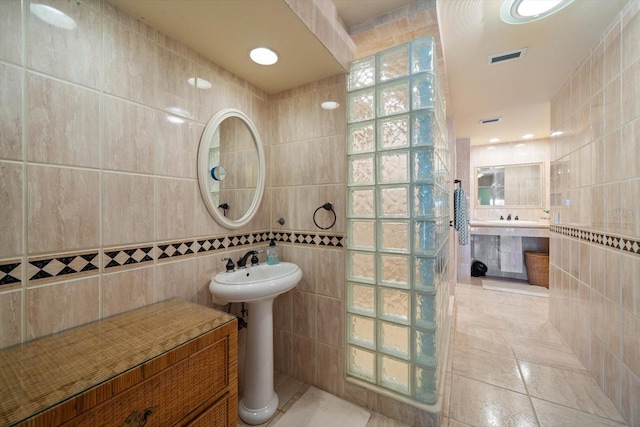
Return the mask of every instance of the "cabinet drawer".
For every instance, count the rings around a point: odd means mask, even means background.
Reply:
[[[190,423],[186,427],[228,427],[229,423],[230,398],[229,394],[226,394],[202,413]]]
[[[131,421],[137,418],[144,418],[142,414],[147,413],[145,426],[154,426],[175,425],[194,409],[200,410],[199,406],[219,393],[229,384],[228,363],[229,339],[226,337],[179,361],[131,388],[115,396],[110,400],[78,416],[63,425],[66,426],[125,426],[125,419]],[[127,425],[139,425],[134,422]]]

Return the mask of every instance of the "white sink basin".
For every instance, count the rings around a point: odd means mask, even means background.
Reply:
[[[225,304],[231,302],[251,302],[275,297],[295,287],[302,277],[302,271],[296,264],[285,262],[273,265],[263,264],[240,269],[233,272],[219,272],[210,283],[209,288],[216,304]]]
[[[511,227],[525,227],[538,226],[542,227],[546,225],[537,221],[523,220],[484,220],[480,221],[471,221],[471,225],[484,225]]]
[[[265,423],[276,413],[279,401],[273,385],[274,372],[273,353],[273,301],[275,297],[294,288],[302,277],[302,271],[296,264],[285,262],[273,265],[263,264],[245,268],[232,272],[222,272],[217,274],[210,283],[209,287],[214,303],[223,304],[234,302],[246,302],[248,307],[248,317],[245,356],[244,394],[238,406],[239,417],[247,424],[256,425]]]

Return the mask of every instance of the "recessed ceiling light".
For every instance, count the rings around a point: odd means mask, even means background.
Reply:
[[[192,77],[187,80],[189,85],[197,87],[199,89],[210,89],[213,85],[208,81],[204,79],[198,78],[194,78]]]
[[[339,103],[334,101],[326,101],[321,103],[321,108],[328,110],[331,110],[336,109],[339,107]]]
[[[30,11],[41,20],[49,24],[62,29],[71,30],[76,29],[77,25],[75,21],[68,15],[57,9],[47,5],[36,3],[32,3],[30,6]]]
[[[492,143],[496,143],[500,141],[500,139],[498,138],[493,138],[489,139],[489,142]]]
[[[562,131],[555,131],[551,133],[552,138],[554,136],[559,136],[563,135],[564,132]]]
[[[503,21],[510,24],[522,24],[542,19],[559,11],[574,1],[572,0],[504,0],[500,12],[500,16]]]
[[[524,139],[530,139],[534,137],[534,135],[529,133],[530,134],[526,134],[521,137]]]
[[[255,62],[261,65],[271,65],[275,64],[278,60],[278,56],[276,52],[268,48],[264,47],[259,47],[251,50],[249,54],[250,58]]]

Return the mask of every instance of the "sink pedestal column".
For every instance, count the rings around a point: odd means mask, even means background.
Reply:
[[[255,425],[262,424],[271,418],[276,412],[279,400],[274,390],[273,379],[274,374],[273,343],[273,298],[257,301],[248,303],[249,321],[248,320],[245,359],[244,390],[242,399],[239,404],[239,417],[248,424]]]

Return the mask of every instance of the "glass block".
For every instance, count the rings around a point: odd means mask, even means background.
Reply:
[[[424,368],[416,365],[415,370],[415,374],[413,395],[416,400],[429,404],[434,404],[437,399],[436,376],[436,372],[435,368]]]
[[[405,44],[400,46],[380,52],[377,56],[378,58],[378,81],[383,82],[401,77],[407,76],[409,73],[409,44]]]
[[[349,374],[369,382],[376,382],[375,369],[375,354],[366,350],[351,346],[348,346],[348,364],[347,369]]]
[[[348,251],[348,279],[367,283],[375,283],[375,268],[374,253]]]
[[[375,242],[375,221],[359,220],[350,220],[348,223],[348,231],[347,235],[348,239],[348,248],[352,249],[369,250],[373,251],[376,249]]]
[[[365,123],[360,123],[349,126],[349,144],[348,148],[349,154],[371,152],[375,150],[375,129],[374,122],[369,122]]]
[[[426,72],[433,72],[434,70],[433,64],[434,40],[432,37],[425,37],[413,40],[410,44],[411,48],[411,73]]]
[[[435,284],[439,274],[439,272],[442,268],[442,263],[441,259],[429,257],[429,258],[416,257],[414,260],[414,269],[413,288],[425,291],[431,292],[435,291]]]
[[[414,293],[413,300],[414,298],[414,325],[426,329],[435,328],[435,316],[436,312],[435,307],[435,294],[428,294]]]
[[[375,188],[357,188],[349,188],[349,217],[372,218],[375,216]]]
[[[378,149],[388,149],[408,147],[409,145],[409,116],[404,116],[396,117],[378,120]]]
[[[378,189],[380,193],[378,211],[379,215],[385,217],[408,217],[409,211],[408,186],[402,186],[398,187],[383,187]]]
[[[398,289],[380,288],[378,293],[379,297],[379,318],[397,323],[408,325],[410,317],[409,314],[410,308],[409,293]]]
[[[372,89],[367,89],[356,92],[349,93],[348,97],[349,113],[349,123],[359,122],[375,118],[375,91]]]
[[[424,74],[419,74],[412,77],[412,109],[416,110],[428,108],[434,108],[435,94],[435,85],[434,76],[429,73],[422,73]]]
[[[398,256],[380,254],[379,259],[379,283],[386,286],[408,288],[409,286],[409,275],[410,271],[409,266],[409,258],[405,256],[396,255]]]
[[[430,110],[421,110],[423,111],[412,112],[411,121],[411,140],[413,146],[434,146],[436,138],[434,134],[436,131],[436,120],[434,111]]]
[[[375,185],[375,177],[374,173],[375,169],[375,160],[373,154],[370,155],[350,156],[348,161],[349,165],[349,185]]]
[[[441,192],[439,188],[432,185],[415,185],[413,188],[413,217],[420,218],[433,218],[441,214],[441,210],[442,201],[438,199]]]
[[[410,333],[409,335],[410,329],[407,327],[385,322],[379,322],[379,349],[383,352],[387,354],[407,360],[410,358],[409,343]]]
[[[405,183],[409,181],[409,151],[395,151],[391,152],[384,152],[378,155],[378,183]]]
[[[379,368],[380,374],[379,384],[404,394],[409,394],[409,379],[410,365],[406,362],[382,355],[379,356],[380,366]]]
[[[376,341],[375,338],[375,319],[349,314],[347,315],[348,333],[348,342],[354,344],[371,349],[375,350]]]
[[[420,255],[435,255],[437,240],[437,229],[435,221],[416,221],[414,225],[414,253]]]
[[[409,83],[407,79],[402,81],[378,86],[378,92],[377,111],[379,117],[408,112],[410,107],[409,90]]]
[[[375,56],[363,58],[352,62],[350,67],[349,78],[349,91],[351,91],[371,86],[375,84]]]
[[[347,307],[349,312],[362,314],[371,316],[375,316],[375,287],[348,282],[347,287]]]
[[[394,252],[409,253],[410,247],[410,236],[409,231],[410,225],[408,221],[379,221],[379,229],[380,243],[379,250],[389,252]]]
[[[433,148],[427,147],[422,148],[417,148],[412,151],[413,164],[412,167],[412,175],[413,181],[423,181],[432,182],[434,178],[434,174],[436,159]]]
[[[435,330],[414,330],[414,361],[423,365],[430,366],[435,366],[436,361],[435,346]]]

